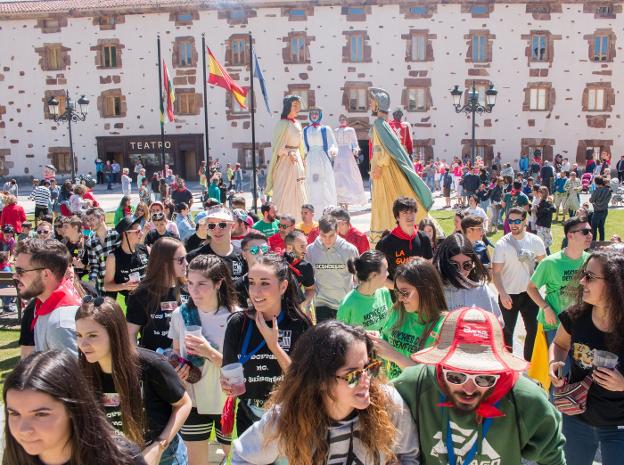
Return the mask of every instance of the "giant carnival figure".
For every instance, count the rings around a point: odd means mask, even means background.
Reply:
[[[334,159],[338,151],[334,134],[331,127],[320,124],[322,117],[322,110],[318,108],[310,108],[309,113],[310,124],[302,130],[306,152],[306,181],[308,192],[308,202],[314,206],[315,216],[318,219],[326,207],[331,205],[335,206],[337,202],[336,187],[333,170]]]
[[[271,196],[279,214],[289,214],[300,219],[302,205],[308,202],[308,198],[306,186],[305,163],[305,152],[302,134],[302,126],[296,118],[301,109],[300,96],[290,95],[284,98],[281,118],[275,129],[272,142],[272,154],[266,184],[266,193]]]
[[[389,94],[383,89],[371,87],[369,91],[370,97],[370,108],[373,115],[377,116],[370,130],[370,140],[372,148],[371,167],[372,199],[370,236],[373,243],[378,242],[384,230],[392,230],[396,225],[396,221],[393,215],[392,206],[395,199],[402,196],[412,197],[416,200],[418,208],[416,219],[416,225],[422,219],[428,216],[428,212],[434,203],[431,191],[416,173],[409,156],[396,134],[391,128],[387,121],[390,102]]]
[[[354,128],[348,126],[348,121],[346,115],[340,115],[339,120],[339,126],[335,131],[336,140],[338,145],[338,153],[335,159],[334,170],[337,198],[338,204],[344,208],[348,208],[348,204],[362,205],[366,204],[368,199],[364,190],[363,182],[357,162],[357,158],[360,152],[357,136]]]
[[[413,143],[411,133],[411,127],[410,123],[406,121],[402,121],[403,115],[403,110],[398,106],[392,113],[393,119],[389,121],[389,125],[397,135],[401,143],[409,155],[411,156],[413,152]]]

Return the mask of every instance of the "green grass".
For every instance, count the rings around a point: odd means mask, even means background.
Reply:
[[[8,374],[19,361],[20,353],[18,342],[19,334],[19,330],[7,329],[0,329],[0,391],[2,390],[5,378]]]

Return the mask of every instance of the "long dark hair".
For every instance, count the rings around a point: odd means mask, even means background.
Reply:
[[[281,307],[286,313],[291,320],[303,320],[311,324],[310,320],[301,309],[299,302],[298,293],[297,289],[299,284],[291,271],[287,262],[283,256],[276,254],[267,254],[256,258],[256,264],[267,266],[274,270],[276,278],[281,282],[285,280],[288,281],[288,286],[282,297]],[[255,310],[251,307],[246,313],[250,317]]]
[[[297,342],[291,355],[291,363],[277,389],[273,392],[268,405],[280,405],[279,415],[275,417],[275,434],[267,437],[267,441],[278,441],[280,452],[284,454],[291,465],[314,465],[326,462],[329,446],[327,433],[332,421],[324,407],[324,399],[331,396],[329,390],[336,382],[336,372],[345,365],[348,350],[357,342],[365,342],[369,360],[375,359],[373,344],[363,329],[350,326],[335,320],[329,320],[321,323],[305,332]],[[358,438],[364,445],[371,459],[364,461],[372,463],[379,452],[392,460],[394,456],[392,448],[397,431],[390,417],[393,408],[382,388],[379,380],[373,377],[370,384],[370,405],[365,409],[359,411]],[[305,437],[306,441],[300,441],[300,437]]]
[[[469,289],[477,287],[484,283],[489,282],[490,278],[487,271],[474,251],[472,243],[461,233],[454,233],[442,241],[434,253],[433,262],[439,273],[443,283],[459,289]],[[473,261],[474,266],[467,278],[463,276],[459,270],[451,263],[451,257],[455,256],[460,254],[466,255]]]
[[[292,108],[292,102],[297,101],[301,102],[301,98],[297,95],[287,95],[283,100],[283,109],[282,111],[281,118],[287,118],[290,113]]]
[[[102,410],[96,407],[97,403],[87,381],[80,371],[76,358],[67,351],[47,351],[33,353],[18,364],[5,380],[3,392],[3,398],[5,406],[5,448],[3,454],[3,465],[35,465],[40,463],[37,458],[28,454],[11,434],[9,426],[9,415],[6,409],[7,392],[11,390],[22,391],[29,390],[45,394],[62,403],[70,419],[71,431],[71,456],[69,464],[74,465],[130,465],[135,463],[125,440],[115,434],[113,427],[107,421]]]
[[[419,300],[418,315],[420,324],[428,324],[437,321],[443,312],[448,311],[448,307],[444,294],[441,281],[437,271],[433,265],[427,260],[420,257],[414,257],[411,261],[398,267],[394,275],[394,280],[395,290],[397,287],[397,280],[401,279],[417,289]],[[395,328],[400,327],[403,323],[403,318],[406,311],[402,303],[397,300],[392,310],[401,312],[396,324]]]
[[[152,309],[159,307],[161,299],[169,293],[172,283],[175,279],[175,288],[176,300],[180,302],[180,291],[184,284],[184,279],[175,277],[175,272],[173,258],[176,252],[183,244],[178,239],[169,237],[161,237],[152,246],[145,275],[138,286],[131,294],[145,293],[146,299],[144,307],[146,314],[149,320]]]
[[[200,273],[206,278],[211,280],[214,284],[221,283],[217,295],[219,306],[226,307],[229,312],[233,312],[238,304],[237,296],[228,266],[225,263],[222,259],[214,255],[198,255],[188,264],[187,272],[195,271]],[[189,305],[193,307],[197,307],[190,297],[189,300]]]
[[[112,376],[115,388],[119,395],[124,435],[133,442],[141,447],[143,443],[144,426],[143,403],[141,392],[141,376],[138,352],[128,337],[125,317],[118,303],[107,296],[99,305],[95,305],[96,300],[81,305],[76,314],[76,321],[85,318],[91,318],[105,329],[109,338],[112,363]],[[79,352],[80,367],[97,395],[102,392],[101,377],[102,373],[99,363],[89,363],[82,352]]]
[[[574,302],[567,310],[572,319],[577,319],[592,311],[594,306],[583,301],[583,287],[579,283],[580,277],[585,271],[590,260],[597,260],[602,266],[601,277],[606,277],[604,298],[610,321],[609,327],[613,330],[606,334],[606,343],[610,351],[618,353],[624,346],[624,312],[621,307],[624,297],[624,255],[621,251],[605,248],[592,252],[585,263],[578,271],[576,277],[565,290],[574,297]]]

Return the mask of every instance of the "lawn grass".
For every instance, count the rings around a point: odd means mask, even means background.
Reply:
[[[15,329],[0,329],[0,393],[2,390],[5,378],[8,374],[19,361],[20,351],[18,343],[19,335],[19,330]]]

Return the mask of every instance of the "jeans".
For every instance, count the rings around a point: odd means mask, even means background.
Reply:
[[[563,419],[563,433],[566,438],[564,450],[568,465],[592,465],[597,449],[600,444],[603,465],[612,465],[621,464],[624,453],[624,429],[620,429],[616,426],[608,427],[594,427],[572,416],[562,415]]]
[[[499,304],[503,317],[505,325],[503,329],[505,342],[512,352],[513,348],[513,336],[519,312],[521,314],[526,330],[526,335],[523,354],[526,361],[530,361],[531,359],[537,328],[537,316],[539,308],[529,296],[527,292],[523,292],[519,294],[511,294],[512,304],[512,308],[508,309],[504,308],[499,297]]]
[[[594,211],[591,222],[592,232],[594,239],[595,240],[605,241],[605,224],[606,218],[608,214],[608,210],[601,211]],[[597,232],[601,238],[598,239]]]
[[[187,456],[187,450],[184,441],[183,442],[178,434],[176,436],[163,453],[160,460],[159,465],[187,465],[188,461]]]
[[[110,173],[108,173],[106,174],[107,190],[112,190],[112,179],[113,175]]]

